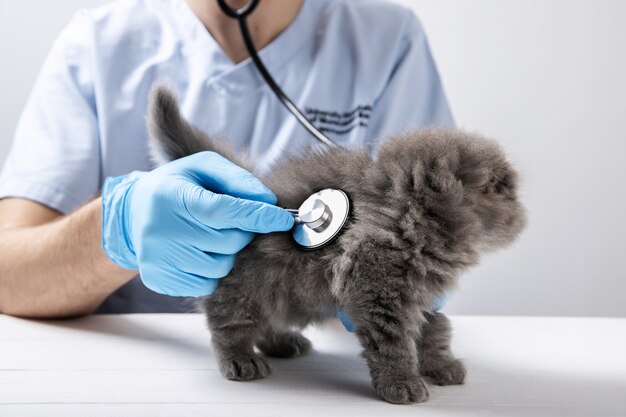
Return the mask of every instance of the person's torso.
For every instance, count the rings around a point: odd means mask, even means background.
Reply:
[[[177,92],[184,115],[196,126],[211,135],[227,141],[237,150],[247,153],[259,173],[266,172],[274,161],[282,156],[318,143],[279,102],[249,59],[235,65],[225,55],[184,1],[133,0],[116,2],[92,12],[94,40],[94,93],[99,123],[102,161],[102,178],[153,168],[148,157],[145,118],[150,88],[157,83],[167,83]],[[383,3],[321,0],[306,0],[294,22],[259,53],[261,58],[285,93],[303,110],[313,123],[334,141],[348,148],[363,147],[368,139],[368,121],[375,101],[388,79],[396,50],[375,45],[398,43],[392,30],[393,23],[382,19],[379,31],[363,29],[368,19],[385,18],[377,15],[377,9],[387,10],[387,17],[402,18],[399,9]]]
[[[148,153],[148,135],[145,122],[150,90],[156,83],[166,83],[177,93],[184,116],[193,124],[210,135],[229,142],[234,149],[246,153],[258,173],[265,174],[280,157],[313,146],[320,146],[283,106],[264,82],[250,59],[235,65],[231,62],[183,0],[125,0],[114,2],[90,12],[93,41],[93,85],[101,151],[101,184],[105,177],[154,168]],[[376,99],[382,92],[393,70],[403,34],[397,29],[408,11],[382,1],[306,0],[295,21],[259,53],[277,83],[321,131],[342,146],[349,148],[362,148],[371,140],[368,124]],[[110,296],[97,312],[167,312],[188,311],[194,307],[190,299],[177,299],[150,292],[136,278]]]

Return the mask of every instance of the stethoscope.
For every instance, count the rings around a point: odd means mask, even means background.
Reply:
[[[346,223],[350,210],[350,202],[346,193],[338,189],[324,189],[313,194],[306,199],[297,210],[288,209],[294,216],[296,223],[292,232],[295,242],[305,249],[315,249],[323,247],[332,241],[339,233]],[[316,139],[329,147],[336,148],[340,147],[316,128],[286,95],[274,80],[259,57],[252,41],[247,24],[246,18],[254,11],[260,0],[251,0],[244,6],[238,9],[234,9],[227,5],[225,0],[217,0],[221,9],[227,16],[237,19],[246,48],[253,62],[265,81],[279,100]]]

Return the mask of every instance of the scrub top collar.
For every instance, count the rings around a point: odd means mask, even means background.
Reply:
[[[264,81],[249,58],[237,64],[233,63],[188,5],[185,0],[176,0],[174,4],[174,11],[181,26],[181,30],[185,35],[184,40],[183,54],[187,56],[196,55],[192,58],[201,64],[201,69],[206,75],[206,84],[219,84],[219,87],[227,90],[231,93],[241,94],[254,91],[265,86]],[[308,42],[318,31],[318,20],[320,13],[326,2],[318,0],[312,1],[305,0],[298,14],[292,23],[270,43],[258,53],[267,68],[272,75],[280,74],[286,63],[293,59],[294,55],[303,50],[302,46]]]

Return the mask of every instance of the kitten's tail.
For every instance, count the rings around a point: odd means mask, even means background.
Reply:
[[[236,164],[245,168],[250,169],[245,159],[236,154],[227,144],[214,141],[203,132],[185,120],[181,115],[176,97],[172,90],[163,85],[158,85],[152,88],[149,102],[147,123],[150,136],[150,150],[152,158],[158,165],[202,151],[213,151],[220,154]]]

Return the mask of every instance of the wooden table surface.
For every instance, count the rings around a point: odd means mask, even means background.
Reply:
[[[371,388],[369,376],[356,339],[336,322],[304,332],[314,343],[315,351],[305,357],[291,360],[270,359],[274,372],[268,379],[246,383],[226,381],[219,375],[202,315],[172,315],[154,314],[97,316],[65,321],[36,321],[0,316],[0,416],[159,416],[400,416],[626,416],[626,319],[487,317],[453,317],[455,353],[465,360],[469,373],[466,385],[453,387],[432,387],[430,401],[419,405],[401,406],[388,404],[378,399]]]

